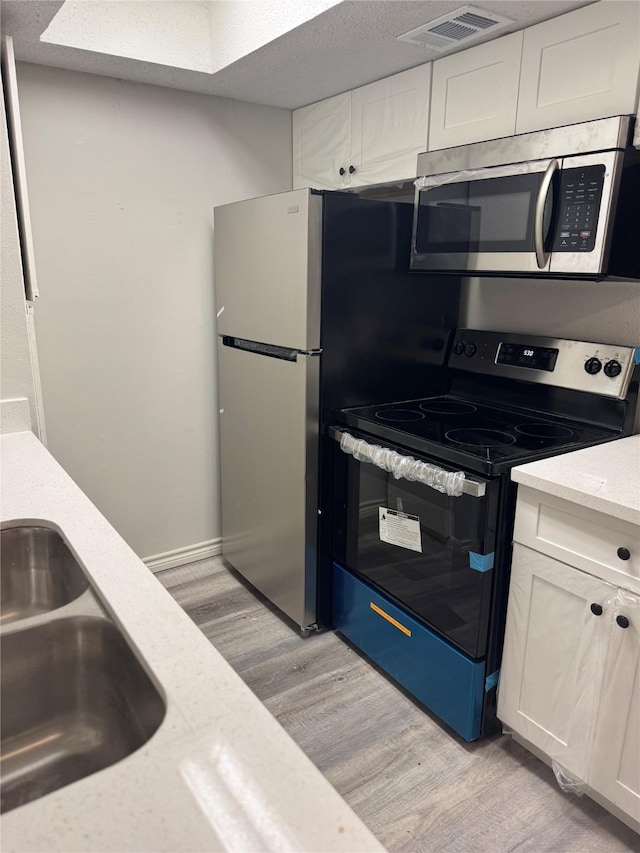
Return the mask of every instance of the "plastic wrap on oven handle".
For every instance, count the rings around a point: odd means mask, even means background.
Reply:
[[[464,472],[451,472],[434,465],[417,460],[410,456],[405,456],[387,448],[377,445],[371,445],[362,439],[358,439],[347,433],[343,433],[340,440],[340,447],[342,451],[353,456],[357,461],[372,463],[377,467],[391,474],[397,479],[404,479],[421,483],[451,497],[458,497],[462,495],[465,478]]]

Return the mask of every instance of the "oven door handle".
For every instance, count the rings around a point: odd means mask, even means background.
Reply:
[[[415,462],[414,457],[407,457],[378,445],[370,445],[365,441],[335,427],[329,427],[329,434],[335,441],[339,443],[344,453],[351,452],[343,447],[343,436],[360,442],[357,452],[361,461],[377,464],[375,458],[380,450],[386,450],[390,453],[394,454],[397,461],[405,460]],[[486,482],[469,478],[465,472],[453,472],[430,463],[424,463],[429,470],[431,474],[438,475],[458,474],[459,491],[453,493],[445,492],[451,496],[457,496],[464,494],[474,497],[484,497],[486,493]],[[400,466],[394,466],[393,470],[381,465],[377,466],[395,475],[398,479],[402,478],[402,474],[397,472]],[[431,483],[413,476],[412,479],[422,482],[429,487],[436,488]],[[443,488],[438,491],[445,491]]]

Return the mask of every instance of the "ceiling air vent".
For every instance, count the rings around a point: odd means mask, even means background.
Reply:
[[[397,37],[398,40],[425,47],[438,52],[443,52],[478,39],[490,33],[492,36],[513,23],[512,19],[471,5],[467,5]]]

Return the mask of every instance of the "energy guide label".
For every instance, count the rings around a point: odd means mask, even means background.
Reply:
[[[422,553],[420,525],[419,517],[392,510],[384,507],[379,507],[379,536],[381,541],[410,550]]]

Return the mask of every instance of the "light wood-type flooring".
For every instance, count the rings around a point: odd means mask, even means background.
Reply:
[[[505,735],[468,745],[427,713],[333,631],[303,638],[217,558],[159,572],[157,577],[236,671],[369,828],[390,851],[433,851],[437,853],[505,853],[513,850],[540,853],[640,851],[640,837],[590,799],[562,793],[550,769]]]

